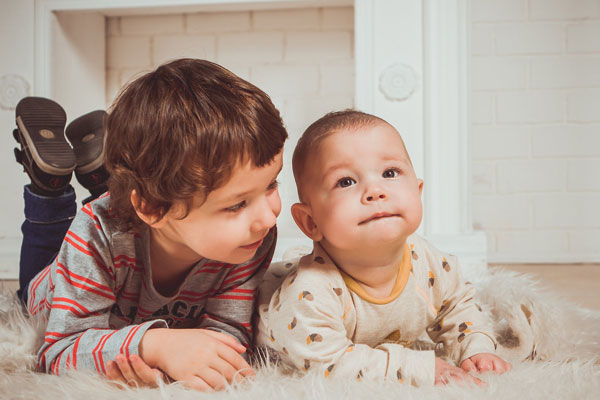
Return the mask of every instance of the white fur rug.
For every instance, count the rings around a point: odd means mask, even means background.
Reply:
[[[486,374],[481,377],[489,384],[485,389],[453,386],[417,388],[390,382],[361,382],[329,379],[310,375],[301,377],[286,374],[273,366],[260,368],[255,379],[218,393],[202,393],[188,390],[177,384],[165,385],[156,389],[135,389],[119,387],[95,376],[81,372],[73,372],[70,376],[58,377],[34,372],[33,367],[35,358],[34,351],[43,332],[24,316],[13,294],[5,291],[0,291],[0,399],[57,399],[64,400],[90,398],[95,399],[281,399],[385,399],[389,398],[416,399],[477,399],[481,398],[502,399],[600,399],[600,313],[580,308],[561,300],[553,293],[543,289],[530,277],[497,269],[466,278],[475,284],[479,291],[479,302],[493,314],[496,335],[504,346],[498,351],[513,363],[513,370],[503,375]],[[524,354],[522,349],[530,346],[533,339],[536,351],[535,360],[520,361]],[[526,325],[530,327],[531,336],[514,333]]]

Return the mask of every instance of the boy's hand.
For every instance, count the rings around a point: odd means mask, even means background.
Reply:
[[[163,375],[158,369],[149,367],[138,355],[131,355],[128,360],[123,354],[119,354],[114,361],[109,361],[107,364],[106,375],[108,379],[115,381],[119,381],[130,386],[147,386],[154,387],[158,386],[158,382],[163,379]]]
[[[494,354],[488,353],[479,353],[468,358],[464,360],[461,364],[461,368],[466,371],[469,372],[473,370],[480,372],[493,371],[497,373],[501,374],[507,371],[510,371],[512,367],[511,364],[505,361],[501,358]]]
[[[224,333],[203,329],[159,329],[149,329],[144,335],[140,344],[140,356],[150,366],[159,368],[174,380],[181,381],[188,387],[204,391],[220,390],[224,388],[226,382],[240,381],[255,374],[250,366],[241,355],[246,351],[245,347],[236,341],[234,337]]]
[[[435,360],[435,385],[437,386],[446,385],[452,381],[456,383],[460,386],[464,386],[464,384],[471,384],[473,383],[479,386],[487,386],[487,383],[469,374],[462,369],[454,366],[441,359],[436,357]]]

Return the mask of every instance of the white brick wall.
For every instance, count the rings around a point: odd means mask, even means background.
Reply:
[[[354,96],[354,77],[353,42],[354,14],[351,7],[243,12],[219,12],[150,16],[115,17],[107,19],[107,99],[110,103],[122,85],[132,78],[166,61],[181,57],[204,58],[221,64],[266,91],[281,112],[291,137],[286,145],[280,191],[284,207],[278,223],[280,235],[302,237],[289,213],[289,206],[296,201],[296,192],[291,170],[291,155],[297,139],[305,128],[317,118],[329,111],[352,107]]]
[[[600,261],[600,117],[600,0],[472,0],[472,84],[473,214],[475,227],[487,231],[489,240],[489,260],[493,262],[551,262]]]
[[[472,178],[474,227],[487,231],[490,262],[551,262],[600,261],[600,47],[600,0],[472,0],[472,143],[473,159]],[[202,13],[141,17],[117,17],[107,19],[107,99],[112,100],[120,87],[131,78],[167,60],[184,56],[205,58],[222,64],[265,90],[282,113],[291,137],[286,147],[281,189],[283,203],[288,207],[296,198],[290,165],[292,151],[298,137],[308,124],[326,112],[353,106],[354,92],[353,8],[336,8],[268,11]],[[299,234],[285,206],[279,224],[282,236]]]

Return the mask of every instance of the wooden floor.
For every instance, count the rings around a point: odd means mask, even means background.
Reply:
[[[585,307],[593,309],[600,310],[600,264],[504,264],[502,265],[490,265],[490,268],[504,268],[533,275],[538,278],[543,284],[556,291],[559,296]],[[18,281],[0,281],[0,285],[15,291],[18,287]]]
[[[533,275],[537,277],[541,283],[555,291],[563,298],[588,308],[600,310],[600,264],[525,264],[521,265],[513,264],[504,264],[502,265],[491,265],[490,268],[504,268]]]

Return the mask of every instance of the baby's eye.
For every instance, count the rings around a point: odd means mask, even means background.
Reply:
[[[394,178],[398,176],[399,175],[399,171],[396,169],[388,169],[384,171],[382,175],[385,178]]]
[[[348,177],[344,177],[337,182],[336,186],[339,187],[343,188],[348,187],[356,183],[353,179]]]
[[[246,202],[245,200],[238,203],[233,206],[226,208],[225,211],[229,212],[233,212],[233,213],[237,212],[243,208],[246,207]]]

